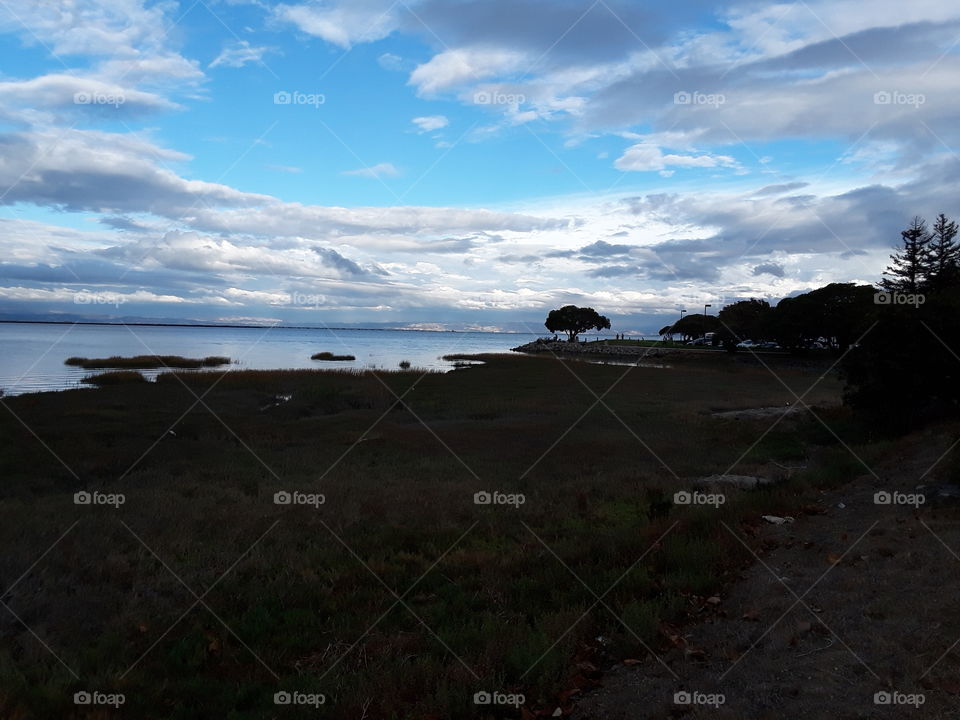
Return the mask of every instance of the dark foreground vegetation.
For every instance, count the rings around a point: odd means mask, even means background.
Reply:
[[[91,376],[85,377],[81,380],[82,383],[100,386],[116,385],[148,382],[143,374],[137,371],[111,371],[109,372],[99,373]]]
[[[217,367],[230,364],[230,358],[218,356],[210,356],[198,359],[169,355],[141,355],[143,356],[126,357],[114,356],[107,358],[95,358],[69,357],[64,364],[71,366],[76,366],[86,369],[112,369],[116,368],[139,369],[155,369],[159,368],[180,369],[194,369],[206,367]]]
[[[728,527],[747,538],[761,514],[797,514],[817,500],[817,490],[865,471],[848,447],[869,462],[878,450],[838,404],[840,383],[821,368],[746,364],[724,354],[706,354],[678,370],[565,363],[546,358],[488,356],[484,365],[450,373],[315,371],[164,374],[154,382],[7,398],[0,422],[0,578],[9,612],[0,613],[0,717],[85,717],[71,699],[77,691],[123,692],[123,716],[143,718],[421,718],[520,717],[520,709],[474,705],[475,692],[522,693],[527,712],[551,714],[593,683],[602,664],[641,656],[664,641],[660,623],[691,616],[750,556]],[[730,491],[723,507],[676,505],[674,492],[706,488],[701,477],[725,473],[775,478],[782,483],[749,491]],[[715,416],[716,411],[785,406],[801,396],[830,428],[815,419]],[[327,701],[317,708],[274,706],[275,692],[323,693]],[[122,494],[123,503],[75,505],[74,492]],[[300,493],[301,503],[276,504],[275,493]],[[490,493],[501,501],[477,505],[476,493]]]
[[[608,366],[537,357],[483,356],[484,364],[450,373],[331,371],[166,373],[150,384],[129,370],[102,375],[101,389],[0,398],[0,547],[0,718],[105,717],[73,702],[76,692],[123,693],[123,715],[138,718],[210,718],[321,717],[351,719],[546,717],[570,714],[573,699],[596,684],[602,668],[682,640],[675,627],[698,616],[761,550],[759,518],[822,513],[822,491],[862,476],[887,452],[887,435],[942,421],[950,433],[960,413],[960,307],[955,254],[929,249],[956,230],[942,217],[931,236],[919,220],[907,230],[882,291],[851,285],[829,286],[776,306],[783,338],[826,338],[825,352],[813,356],[689,353],[670,367]],[[720,332],[756,334],[770,309],[756,302],[719,314]],[[947,450],[920,478],[957,485],[960,467]],[[773,481],[740,489],[705,479],[733,475]],[[324,699],[323,704],[278,706],[277,692]],[[565,331],[571,339],[598,318],[576,316]],[[476,703],[488,693],[515,700],[516,706]],[[691,491],[724,502],[690,504]]]

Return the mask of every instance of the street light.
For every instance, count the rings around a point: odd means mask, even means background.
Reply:
[[[681,309],[680,312],[680,319],[682,320],[684,315],[687,311],[685,309]]]
[[[705,310],[704,315],[707,316],[707,309],[713,306],[711,305],[713,304],[705,304]]]

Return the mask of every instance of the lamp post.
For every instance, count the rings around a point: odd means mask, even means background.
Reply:
[[[705,304],[705,310],[704,315],[707,316],[707,309],[713,306],[711,305],[713,304]]]

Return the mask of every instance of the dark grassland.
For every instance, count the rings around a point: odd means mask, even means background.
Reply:
[[[660,642],[658,622],[678,621],[750,558],[720,522],[736,527],[763,514],[795,513],[824,487],[863,473],[863,469],[820,422],[790,417],[767,432],[772,420],[712,417],[714,411],[786,405],[807,391],[825,369],[786,364],[763,367],[717,353],[672,369],[626,368],[521,356],[487,356],[486,364],[449,373],[319,371],[162,374],[160,381],[6,398],[0,420],[0,589],[10,612],[0,607],[0,717],[87,717],[71,701],[75,690],[126,693],[122,716],[144,718],[467,718],[508,714],[471,703],[477,690],[524,693],[529,707],[555,709],[558,695],[576,685],[577,662],[638,657]],[[735,492],[721,509],[672,507],[673,491],[694,486],[697,477],[726,472],[793,478],[773,489]],[[876,454],[839,406],[839,382],[829,375],[803,398],[866,461]],[[326,694],[321,710],[274,707],[279,689]],[[83,489],[126,494],[121,507],[74,505],[73,492]],[[483,490],[525,494],[522,507],[474,505],[473,494]],[[320,508],[273,504],[279,490],[325,494]],[[38,637],[80,677],[76,678],[43,647]]]

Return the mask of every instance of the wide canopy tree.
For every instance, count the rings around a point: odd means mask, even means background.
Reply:
[[[773,335],[782,347],[793,349],[804,348],[819,337],[826,338],[832,348],[843,351],[870,327],[877,309],[874,298],[875,287],[850,283],[833,283],[819,289],[780,301],[774,310],[772,321]]]
[[[720,329],[720,322],[717,317],[709,315],[699,314],[688,314],[669,327],[666,333],[661,329],[660,335],[668,335],[679,334],[686,340],[704,336],[708,332],[714,332]]]
[[[575,342],[579,334],[592,329],[602,330],[611,328],[611,324],[608,318],[599,314],[592,308],[581,308],[573,305],[569,305],[550,311],[544,325],[552,333],[562,332],[567,333],[569,342]]]
[[[719,312],[718,316],[723,328],[723,334],[729,336],[734,343],[749,339],[757,342],[766,340],[771,331],[773,311],[768,302],[764,300],[751,299],[736,302],[726,306]]]

